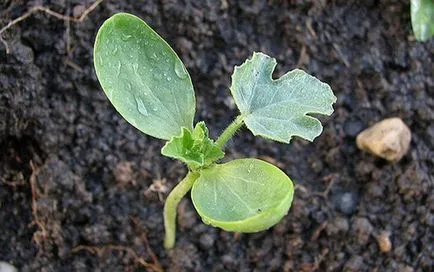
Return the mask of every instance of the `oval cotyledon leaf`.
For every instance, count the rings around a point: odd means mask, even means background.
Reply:
[[[271,164],[261,160],[255,159],[240,159],[221,164],[217,164],[201,170],[199,179],[194,183],[191,194],[194,206],[204,222],[213,226],[221,228],[227,231],[246,232],[258,232],[269,228],[278,222],[283,216],[287,214],[292,202],[294,190],[292,181],[283,171]]]
[[[180,59],[168,44],[142,20],[136,16],[124,13],[119,13],[106,20],[99,30],[96,39],[94,49],[94,63],[97,76],[102,87],[107,96],[118,112],[131,124],[144,133],[162,139],[169,140],[174,136],[179,136],[182,127],[192,130],[195,111],[195,100],[193,86],[189,74]]]
[[[276,60],[262,53],[255,52],[252,58],[235,68],[232,78],[231,92],[247,127],[255,135],[259,135],[276,141],[288,143],[294,135],[311,141],[322,132],[322,126],[319,120],[306,114],[319,114],[330,115],[333,111],[332,104],[336,102],[336,98],[328,85],[299,69],[292,70],[276,80],[272,80],[272,74],[276,64]]]

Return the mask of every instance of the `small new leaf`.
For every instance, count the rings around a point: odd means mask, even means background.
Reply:
[[[330,87],[314,77],[299,69],[292,70],[276,80],[272,80],[272,74],[276,64],[276,60],[262,53],[254,53],[252,58],[248,60],[240,66],[235,68],[232,78],[231,92],[248,128],[253,134],[281,142],[289,143],[292,136],[299,136],[312,142],[322,131],[322,126],[319,120],[306,114],[315,113],[329,115],[333,112],[332,104],[337,101]]]
[[[180,136],[174,136],[162,149],[161,153],[166,156],[183,161],[191,168],[196,169],[210,164],[224,157],[224,153],[221,149],[217,147],[213,140],[209,139],[208,130],[204,122],[198,122],[192,132],[184,127]]]

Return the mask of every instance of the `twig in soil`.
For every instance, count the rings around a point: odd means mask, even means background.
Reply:
[[[45,239],[48,236],[47,231],[45,227],[39,219],[38,215],[37,214],[38,208],[37,199],[38,201],[38,196],[36,186],[36,178],[39,172],[39,168],[36,167],[32,161],[30,161],[30,165],[32,172],[30,178],[30,182],[32,197],[32,213],[34,218],[32,222],[32,224],[36,224],[38,226],[39,230],[34,233],[33,238],[37,245],[40,245],[41,241],[41,239]]]
[[[15,19],[9,22],[7,25],[0,29],[0,41],[4,44],[6,49],[6,53],[9,54],[10,52],[7,42],[3,39],[2,35],[5,31],[13,26],[18,23],[24,20],[30,16],[34,13],[41,11],[46,13],[61,20],[69,22],[81,23],[87,16],[91,12],[104,0],[97,0],[90,6],[78,17],[66,16],[57,12],[53,11],[46,7],[42,6],[35,6],[22,15]]]
[[[309,57],[307,53],[307,52],[306,48],[307,49],[305,45],[303,45],[301,49],[299,58],[296,66],[299,67],[307,62]]]
[[[83,69],[71,60],[68,58],[67,57],[64,61],[66,65],[70,66],[72,68],[78,72],[83,73]]]
[[[25,182],[19,181],[12,181],[2,180],[2,183],[8,186],[13,187],[18,187],[25,186],[26,184]]]
[[[314,30],[312,26],[312,19],[308,18],[306,21],[306,26],[308,30],[314,39],[316,39],[317,36],[315,31]]]
[[[133,223],[140,229],[141,229],[142,233],[141,237],[143,241],[147,251],[150,256],[152,260],[154,265],[160,267],[161,269],[161,266],[158,259],[156,255],[150,246],[148,240],[146,233],[146,230],[143,224],[140,220],[139,218],[131,216],[130,218]]]
[[[319,269],[320,267],[320,265],[323,261],[325,257],[329,252],[329,249],[325,248],[326,249],[323,249],[320,255],[316,257],[314,263],[305,263],[300,266],[301,271],[306,271],[313,272]]]
[[[324,182],[329,182],[326,188],[323,192],[317,192],[312,195],[320,196],[324,198],[327,198],[330,191],[335,182],[336,182],[337,176],[336,174],[332,174],[325,176],[323,179]]]
[[[333,43],[333,46],[338,56],[344,64],[346,67],[350,67],[350,64],[346,57],[344,56],[339,46],[335,43]]]
[[[319,237],[321,233],[326,227],[328,223],[328,221],[325,221],[323,222],[317,227],[313,233],[313,234],[310,239],[310,241],[316,241]]]
[[[114,245],[109,245],[101,247],[80,245],[72,249],[72,252],[77,252],[83,250],[85,250],[93,254],[95,254],[99,257],[103,256],[105,252],[112,250],[121,251],[125,251],[125,252],[133,257],[135,262],[136,262],[146,268],[148,268],[155,272],[162,272],[163,270],[161,266],[157,263],[152,264],[148,263],[141,257],[132,249],[128,247],[124,246]]]

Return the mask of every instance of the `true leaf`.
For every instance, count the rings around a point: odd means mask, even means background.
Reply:
[[[131,124],[143,132],[155,137],[168,140],[173,136],[179,135],[182,127],[192,129],[193,119],[195,112],[195,101],[194,92],[190,77],[183,64],[177,55],[166,42],[143,21],[137,17],[126,13],[119,13],[106,20],[98,32],[94,48],[94,63],[98,79],[108,98],[120,114]]]
[[[271,164],[257,159],[239,159],[223,164],[217,164],[201,170],[200,176],[193,186],[191,196],[195,207],[205,223],[228,231],[245,232],[257,232],[267,229],[275,224],[286,214],[291,205],[294,190],[292,182],[288,176],[279,169]]]
[[[180,136],[174,136],[162,149],[161,153],[166,156],[181,160],[191,167],[196,168],[211,164],[213,162],[224,157],[224,152],[219,148],[216,145],[209,137],[207,128],[204,122],[197,123],[193,132],[185,128],[183,128]]]
[[[434,36],[434,0],[411,0],[411,19],[413,31],[415,36],[417,40],[425,41]]]
[[[333,112],[332,104],[336,102],[336,98],[328,85],[298,69],[292,70],[276,80],[272,80],[272,74],[276,64],[276,60],[262,53],[254,53],[252,58],[248,60],[240,66],[235,68],[232,78],[231,92],[248,128],[255,135],[259,135],[277,141],[288,143],[292,136],[298,136],[311,141],[322,132],[322,126],[319,120],[306,114],[315,113],[329,115]]]

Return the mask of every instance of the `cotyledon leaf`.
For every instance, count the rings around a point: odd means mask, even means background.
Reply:
[[[246,232],[257,232],[267,229],[277,223],[288,211],[291,205],[294,191],[292,182],[288,176],[278,168],[271,164],[261,160],[255,159],[237,159],[224,164],[217,164],[201,170],[200,176],[193,186],[191,193],[192,200],[195,207],[204,222],[213,226],[222,228],[227,231]]]
[[[142,20],[136,16],[124,13],[119,13],[106,20],[99,30],[96,39],[94,49],[94,63],[97,76],[104,91],[111,102],[120,114],[131,124],[143,132],[152,136],[167,140],[181,133],[181,126],[192,130],[195,111],[195,100],[193,86],[189,75],[180,59],[168,44]]]
[[[332,104],[337,101],[330,87],[314,77],[299,69],[292,70],[276,80],[272,80],[272,74],[276,64],[276,60],[262,53],[255,53],[252,58],[235,68],[232,78],[231,92],[248,128],[255,135],[259,135],[277,141],[288,143],[293,136],[298,136],[311,141],[322,132],[322,126],[319,120],[306,114],[313,113],[329,115],[333,112]]]

